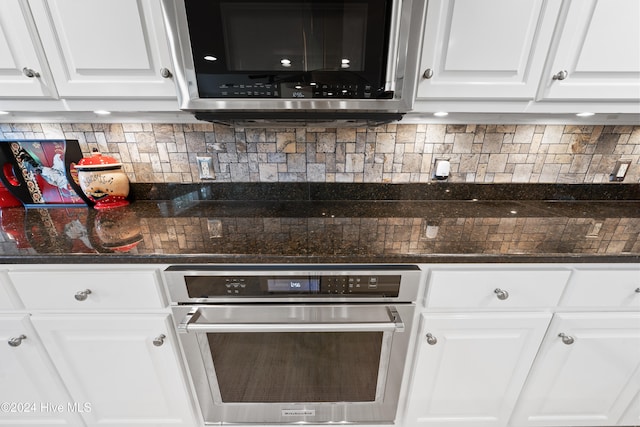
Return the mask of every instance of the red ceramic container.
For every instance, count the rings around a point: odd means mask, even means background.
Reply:
[[[92,156],[81,159],[75,167],[78,171],[78,179],[82,190],[87,197],[95,203],[95,209],[104,209],[118,207],[130,204],[126,199],[129,193],[129,181],[127,176],[122,169],[122,164],[112,157],[103,155],[98,152],[94,152]]]

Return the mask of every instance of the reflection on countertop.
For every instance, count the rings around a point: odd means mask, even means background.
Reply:
[[[188,194],[168,200],[139,200],[129,206],[101,211],[85,208],[3,208],[0,238],[0,258],[5,263],[80,262],[171,262],[269,263],[369,262],[640,262],[640,201],[621,201],[451,200],[312,201],[308,200],[269,201],[241,201],[203,200]]]

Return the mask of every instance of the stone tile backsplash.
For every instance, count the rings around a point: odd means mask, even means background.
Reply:
[[[216,182],[343,182],[400,183],[432,181],[434,161],[441,158],[451,160],[450,182],[496,183],[593,183],[608,182],[617,160],[630,160],[631,164],[624,183],[640,182],[640,126],[514,125],[472,125],[393,124],[372,128],[294,128],[290,129],[232,128],[207,123],[197,124],[113,123],[108,124],[0,124],[0,139],[74,139],[79,141],[82,150],[87,156],[94,148],[121,161],[132,182],[199,183],[197,156],[212,156]]]

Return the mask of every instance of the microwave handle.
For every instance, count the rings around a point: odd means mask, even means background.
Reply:
[[[244,332],[346,332],[381,331],[400,332],[404,331],[404,324],[400,316],[395,307],[387,307],[391,320],[390,322],[352,322],[330,323],[232,323],[210,324],[200,324],[196,323],[201,314],[199,308],[195,308],[187,314],[177,327],[178,333],[201,332],[217,332],[221,333]]]

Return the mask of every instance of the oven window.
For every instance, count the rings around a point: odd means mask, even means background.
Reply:
[[[208,333],[207,336],[223,402],[231,403],[236,402],[292,403],[297,402],[375,402],[383,337],[383,332],[279,332],[275,333]]]

